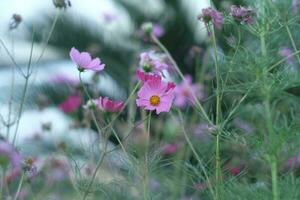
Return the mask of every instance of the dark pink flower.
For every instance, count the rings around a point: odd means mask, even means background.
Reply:
[[[204,97],[204,95],[201,91],[202,87],[202,85],[198,84],[193,84],[192,82],[192,78],[190,75],[186,75],[184,80],[179,84],[177,86],[175,90],[174,91],[175,97],[174,104],[179,107],[183,107],[187,105],[192,104],[196,101],[195,100],[194,96],[200,99]]]
[[[121,110],[124,106],[124,102],[122,101],[114,101],[110,99],[107,97],[100,97],[95,101],[97,101],[97,105],[98,105],[100,109],[106,112],[117,112]]]
[[[178,151],[179,147],[179,144],[175,143],[173,144],[165,144],[162,149],[163,153],[164,154],[169,155],[167,154],[172,154]]]
[[[160,76],[156,74],[154,74],[146,73],[140,70],[137,70],[136,75],[140,81],[144,82],[143,83],[149,80],[161,80],[161,76]]]
[[[210,22],[212,22],[214,26],[220,29],[224,23],[224,17],[222,13],[217,11],[218,10],[213,9],[210,7],[202,9],[202,14],[198,15],[198,19],[204,22],[207,28]]]
[[[156,110],[157,115],[158,114],[162,112],[169,112],[170,109],[172,105],[174,97],[174,84],[167,83],[162,81],[163,80],[147,80],[149,81],[145,82],[138,92],[137,95],[138,95],[138,99],[136,100],[137,106],[145,108],[147,110]]]
[[[64,101],[60,104],[59,103],[59,108],[63,110],[64,112],[69,113],[75,111],[79,106],[80,108],[81,102],[81,97],[78,95],[72,95],[70,96]]]
[[[230,8],[230,14],[234,19],[236,22],[244,24],[252,24],[254,22],[254,18],[255,14],[254,10],[250,8],[246,8],[241,6],[232,5]]]
[[[73,62],[77,64],[78,68],[78,70],[82,72],[82,71],[86,70],[99,71],[103,70],[105,66],[106,65],[100,62],[102,61],[98,58],[92,59],[91,55],[87,52],[84,52],[80,53],[77,49],[73,47],[70,52],[70,56]]]

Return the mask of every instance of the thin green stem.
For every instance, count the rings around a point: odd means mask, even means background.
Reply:
[[[300,50],[297,51],[287,56],[276,63],[274,65],[270,66],[268,70],[270,71],[277,67],[278,66],[283,63],[290,58],[296,55],[299,55],[300,51]]]
[[[278,182],[278,177],[277,173],[278,173],[277,165],[276,156],[272,156],[271,161],[271,170],[272,184],[272,188],[273,200],[279,200]]]
[[[149,181],[148,177],[149,171],[149,161],[148,154],[150,142],[150,133],[151,121],[151,117],[152,111],[150,111],[149,114],[147,125],[146,147],[145,150],[145,164],[144,168],[143,183],[143,194],[144,200],[146,200],[150,199],[149,196]]]
[[[204,176],[206,180],[211,194],[213,198],[213,199],[217,199],[214,192],[212,188],[212,185],[205,168],[203,163],[200,158],[200,157],[196,151],[189,137],[186,132],[184,125],[183,117],[181,112],[182,111],[178,110],[179,120],[180,118],[180,124],[182,128],[182,132],[183,132],[185,139],[192,152],[196,159],[199,164],[200,168],[202,169]]]
[[[221,116],[221,97],[222,99],[221,92],[221,79],[220,68],[218,63],[216,39],[215,34],[214,27],[212,27],[212,37],[214,52],[214,60],[216,76],[216,116],[215,123],[217,127],[216,144],[215,155],[216,153],[216,169],[215,176],[216,174],[217,192],[217,197],[219,200],[219,190],[218,188],[221,181],[221,167],[220,148],[220,136],[221,132],[220,128]]]
[[[298,52],[298,50],[295,42],[289,27],[288,25],[284,26],[286,27],[286,30],[288,34],[290,40],[292,44],[293,48],[295,52]],[[296,54],[297,59],[299,64],[300,64],[300,58],[299,54]]]
[[[17,200],[19,195],[21,191],[22,186],[24,181],[24,174],[22,173],[21,179],[20,179],[16,193],[14,197],[14,200]]]

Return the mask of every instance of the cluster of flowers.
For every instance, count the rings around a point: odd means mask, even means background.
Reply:
[[[103,71],[105,67],[105,63],[104,65],[99,58],[96,58],[92,59],[91,55],[87,52],[80,52],[75,48],[73,47],[70,52],[70,56],[73,62],[76,63],[78,69],[80,73],[89,70],[97,72]],[[103,111],[106,112],[117,112],[121,110],[124,106],[124,102],[122,101],[114,101],[107,97],[98,97],[100,98],[96,99],[89,100],[85,106],[85,108],[91,109],[95,109],[98,108]],[[73,108],[81,104],[81,98],[78,96],[71,96],[64,102],[60,105],[63,110],[68,112],[73,111],[72,107]]]
[[[136,101],[137,106],[151,111],[155,110],[157,114],[164,112],[169,112],[174,101],[176,106],[181,107],[194,103],[194,96],[202,99],[203,95],[200,91],[202,87],[200,84],[193,84],[191,75],[186,75],[184,80],[176,87],[175,83],[165,80],[164,71],[169,69],[171,66],[168,62],[168,60],[164,54],[160,54],[154,51],[148,51],[140,54],[139,68],[136,73],[137,78],[141,81],[142,85],[137,94],[138,97]],[[70,52],[70,56],[72,60],[77,66],[80,73],[89,70],[97,72],[101,71],[105,68],[105,64],[103,64],[99,58],[92,59],[91,55],[86,52],[80,52],[75,48],[73,47]],[[124,101],[114,101],[106,97],[100,97],[97,99],[89,100],[83,108],[94,109],[98,108],[103,111],[108,112],[117,112],[123,109],[124,105]],[[81,105],[81,97],[78,95],[72,95],[59,105],[61,109],[66,112],[72,112]]]
[[[230,14],[234,20],[238,23],[243,24],[251,24],[254,22],[255,12],[253,9],[240,6],[232,5],[230,8]],[[202,9],[202,14],[198,15],[198,19],[204,22],[205,26],[208,28],[209,23],[211,22],[215,27],[220,29],[224,23],[224,14],[210,7],[209,7],[207,8]]]

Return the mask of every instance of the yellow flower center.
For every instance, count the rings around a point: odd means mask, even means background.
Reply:
[[[160,97],[156,95],[154,95],[150,97],[150,101],[151,105],[156,106],[160,103]]]

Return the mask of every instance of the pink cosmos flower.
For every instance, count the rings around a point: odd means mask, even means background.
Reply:
[[[107,97],[98,97],[100,98],[96,100],[97,102],[97,104],[101,110],[108,112],[117,112],[121,110],[124,106],[124,102],[122,101],[114,101],[110,99]]]
[[[148,73],[158,74],[162,74],[162,71],[168,69],[168,64],[165,62],[163,54],[158,54],[153,51],[149,51],[151,52],[144,52],[140,54],[140,62],[139,64],[140,66],[143,70],[144,71]]]
[[[74,111],[80,106],[81,102],[81,97],[78,95],[72,95],[70,96],[64,101],[60,104],[59,103],[59,108],[62,109],[65,113],[69,113]]]
[[[163,36],[165,34],[165,30],[164,27],[159,24],[153,24],[152,32],[155,36],[159,38]]]
[[[136,75],[140,81],[144,82],[143,83],[149,80],[157,80],[157,81],[161,80],[161,76],[160,76],[156,74],[154,74],[146,73],[140,70],[137,70]]]
[[[73,47],[70,52],[70,56],[73,62],[77,63],[78,69],[81,73],[82,72],[87,69],[88,70],[96,71],[100,71],[104,69],[105,65],[106,64],[101,63],[101,59],[97,58],[92,59],[91,55],[87,52],[82,52],[80,53],[77,49]]]
[[[192,78],[190,75],[186,75],[184,80],[178,85],[174,91],[175,97],[175,99],[174,104],[179,107],[183,107],[187,105],[192,104],[196,101],[195,100],[194,96],[195,96],[200,99],[201,99],[205,96],[204,95],[201,91],[202,87],[202,85],[198,84],[193,84],[192,82]]]
[[[157,115],[158,114],[162,112],[169,112],[170,109],[172,105],[174,97],[174,92],[175,84],[173,83],[168,83],[164,82],[161,80],[147,80],[149,81],[145,82],[138,92],[137,94],[139,98],[136,101],[137,106],[142,107],[143,107],[147,110],[156,110]]]
[[[241,6],[232,5],[230,8],[230,14],[234,19],[237,22],[243,24],[253,24],[255,15],[255,11],[254,10],[250,8],[246,8]]]

